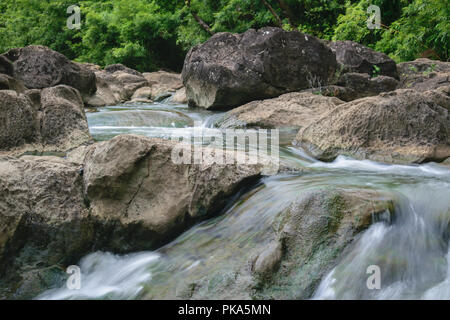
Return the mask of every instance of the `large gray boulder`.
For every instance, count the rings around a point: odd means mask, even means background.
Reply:
[[[96,89],[95,76],[93,72],[87,68],[84,68],[79,64],[72,62],[63,55],[44,46],[32,46],[21,48],[12,49],[3,54],[3,58],[7,58],[13,63],[14,69],[14,77],[18,80],[22,81],[27,88],[32,89],[40,89],[55,86],[60,84],[64,84],[75,88],[84,96],[92,95]]]
[[[278,28],[267,27],[257,30],[251,29],[242,34],[220,33],[216,34],[203,44],[193,47],[186,56],[182,76],[189,104],[195,106],[209,109],[226,108],[232,108],[254,100],[258,100],[275,97],[285,93],[313,87],[326,85],[335,72],[337,65],[335,57],[331,50],[320,41],[314,37],[295,31],[288,32]]]
[[[42,143],[46,146],[46,149],[54,148],[56,150],[68,150],[88,142],[92,139],[90,135],[87,120],[84,109],[84,105],[80,93],[75,89],[71,87],[63,85],[44,89],[41,93],[41,127],[40,134],[42,139]]]
[[[0,90],[0,150],[9,150],[22,145],[36,143],[39,139],[39,131],[38,122],[36,116],[36,111],[34,110],[30,100],[26,96],[18,94],[17,92],[9,90]]]
[[[88,148],[85,159],[84,178],[85,194],[90,203],[93,216],[102,221],[116,221],[117,228],[116,235],[121,235],[112,239],[110,245],[112,249],[124,251],[151,248],[172,238],[195,222],[215,214],[225,205],[227,198],[249,183],[253,182],[260,177],[261,165],[215,164],[200,165],[196,164],[175,164],[172,157],[172,152],[178,143],[134,135],[121,135],[109,141],[96,144]]]
[[[300,93],[297,92],[293,93],[288,93],[275,98],[258,101],[254,101],[234,109],[226,113],[222,119],[216,125],[221,128],[280,128],[287,127],[299,129],[307,126],[313,122],[318,120],[323,114],[332,110],[337,106],[344,103],[344,102],[334,97],[328,97],[316,94],[305,92]]]
[[[420,163],[430,161],[441,161],[450,156],[450,120],[448,108],[443,104],[446,100],[442,93],[436,91],[423,94],[414,90],[401,89],[388,93],[383,93],[378,96],[360,99],[340,105],[307,127],[299,131],[297,141],[310,151],[316,158],[327,161],[335,159],[340,153],[361,159],[372,159],[378,161],[400,163]]]
[[[23,94],[10,90],[0,90],[0,119],[3,124],[0,128],[0,154],[20,155],[25,152],[65,152],[91,141],[89,130],[82,99],[78,91],[70,86],[59,85],[41,90],[36,89],[26,90]]]
[[[351,41],[337,41],[335,42],[329,42],[328,45],[336,55],[337,62],[341,64],[343,68],[342,72],[366,73],[371,76],[375,75],[382,75],[391,77],[397,79],[399,78],[395,61],[390,58],[386,54],[375,51],[358,43]],[[379,68],[379,72],[375,72],[375,66]]]

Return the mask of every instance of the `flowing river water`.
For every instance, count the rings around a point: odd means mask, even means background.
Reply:
[[[299,148],[284,142],[281,136],[280,159],[282,164],[298,168],[298,172],[284,173],[264,178],[251,190],[236,196],[220,215],[195,226],[164,247],[152,252],[141,252],[125,255],[116,255],[106,252],[95,252],[83,258],[79,263],[83,274],[81,290],[53,289],[40,295],[38,299],[141,299],[183,297],[183,292],[191,284],[207,280],[209,286],[225,287],[235,273],[255,254],[267,246],[273,238],[273,229],[285,208],[303,193],[320,188],[367,189],[388,192],[395,195],[395,218],[392,222],[383,221],[372,224],[321,281],[312,298],[317,299],[450,299],[450,248],[449,244],[450,202],[450,167],[433,163],[421,165],[389,165],[366,160],[360,161],[341,156],[331,163],[324,163],[311,158]],[[88,113],[88,120],[92,136],[98,140],[107,140],[118,134],[133,133],[154,137],[167,138],[173,135],[183,136],[191,132],[192,126],[200,123],[206,132],[215,130],[212,126],[222,114],[166,103],[153,104],[129,104],[103,108],[97,112]],[[381,271],[381,290],[367,290],[366,281],[368,276],[366,271],[368,265],[378,265]],[[221,293],[222,298],[242,298],[240,292]],[[198,293],[197,298],[210,298],[206,290]]]

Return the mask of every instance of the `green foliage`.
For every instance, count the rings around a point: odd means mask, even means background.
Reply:
[[[162,68],[180,71],[186,51],[192,46],[206,41],[210,35],[193,16],[197,15],[214,32],[243,32],[248,29],[279,25],[278,19],[273,15],[262,0],[191,0],[189,7],[186,0],[78,0],[82,16],[81,30],[69,30],[66,26],[67,8],[75,3],[71,0],[1,0],[0,5],[0,52],[32,44],[42,44],[60,52],[72,59],[104,65],[115,63],[122,63],[142,71],[151,71]],[[353,40],[389,54],[399,61],[416,59],[425,51],[433,52],[435,58],[449,60],[449,9],[447,0],[283,0],[289,10],[283,10],[278,0],[266,0],[279,17],[284,28],[288,30],[296,29],[320,38],[339,40]],[[383,30],[368,30],[366,23],[368,17],[367,8],[371,3],[381,7]]]

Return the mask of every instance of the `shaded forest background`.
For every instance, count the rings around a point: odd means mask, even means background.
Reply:
[[[408,61],[420,57],[425,57],[449,61],[450,6],[448,0],[361,0],[357,1],[341,0],[117,0],[77,1],[69,0],[0,0],[0,53],[12,48],[35,44],[45,45],[64,54],[71,59],[81,62],[90,62],[104,66],[115,63],[121,63],[141,71],[153,71],[159,69],[181,71],[185,54],[190,47],[206,40],[214,33],[225,31],[242,32],[250,28],[260,28],[266,26],[278,26],[288,30],[297,30],[328,40],[353,40],[385,53],[397,61]],[[368,30],[366,23],[368,18],[367,7],[373,4],[381,8],[382,29]],[[66,23],[68,16],[66,9],[74,3],[81,8],[81,29],[68,30]]]

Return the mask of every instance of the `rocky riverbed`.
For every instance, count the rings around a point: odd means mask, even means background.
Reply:
[[[139,299],[182,299],[433,298],[450,298],[446,285],[448,278],[448,243],[450,212],[450,96],[450,63],[421,59],[397,65],[387,56],[349,41],[330,43],[296,31],[288,32],[274,27],[237,34],[220,33],[188,52],[182,74],[165,72],[141,73],[122,65],[99,66],[74,62],[42,45],[13,49],[0,56],[0,297],[8,299],[132,298]],[[200,131],[210,138],[228,129],[280,130],[280,149],[275,172],[258,163],[174,163],[173,156],[179,145],[172,137],[185,137]],[[65,289],[66,267],[76,264],[82,268],[82,288],[77,291]],[[366,270],[369,265],[380,265],[384,287],[375,293],[366,287]],[[223,152],[245,154],[246,145]],[[220,148],[212,143],[203,147],[213,154]]]

